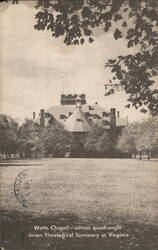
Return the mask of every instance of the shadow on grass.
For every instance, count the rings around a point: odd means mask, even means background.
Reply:
[[[64,233],[69,234],[73,232],[75,236],[75,232],[86,234],[86,233],[93,234],[97,231],[92,230],[92,226],[102,226],[105,224],[94,219],[88,222],[80,218],[74,214],[61,214],[42,216],[39,217],[25,213],[14,211],[6,211],[2,211],[2,223],[1,227],[2,235],[2,245],[5,250],[73,250],[131,250],[157,250],[158,242],[157,234],[158,230],[158,226],[149,225],[136,223],[124,224],[121,225],[122,229],[115,232],[113,230],[108,232],[121,233],[125,233],[130,236],[127,238],[118,238],[114,237],[98,238],[64,238],[66,239],[52,237],[48,238],[43,237],[44,233],[46,232],[50,234],[60,234]],[[60,231],[62,230],[58,230],[52,231],[50,228],[51,225],[55,225],[58,227],[62,226],[63,227],[68,225],[70,226],[90,226],[91,230],[87,231],[85,229],[77,231],[71,229]],[[35,234],[42,234],[42,237],[33,237],[29,238],[28,236],[30,233]],[[34,230],[34,226],[45,226],[45,229],[41,230]],[[105,233],[105,229],[104,231],[99,231],[100,234]]]

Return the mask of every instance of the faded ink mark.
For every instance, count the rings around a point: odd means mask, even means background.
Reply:
[[[14,193],[16,198],[21,205],[26,208],[28,207],[27,205],[27,201],[25,196],[24,193],[25,195],[25,190],[28,190],[29,188],[29,183],[26,178],[27,176],[27,171],[30,169],[26,169],[26,170],[21,171],[16,178],[14,184]]]

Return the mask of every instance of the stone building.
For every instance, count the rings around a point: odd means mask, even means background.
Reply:
[[[114,131],[115,130],[119,131],[128,124],[127,118],[120,118],[120,112],[115,109],[116,108],[111,108],[110,111],[103,108],[97,102],[93,105],[87,104],[86,99],[86,95],[84,94],[77,95],[77,94],[72,95],[70,94],[67,95],[63,94],[61,96],[60,105],[50,107],[48,110],[41,109],[38,117],[36,118],[35,112],[33,112],[33,118],[36,122],[40,123],[41,127],[47,126],[49,124],[53,123],[54,119],[60,123],[64,125],[65,129],[71,132],[75,133],[79,132],[80,133],[88,133],[91,129],[94,124],[102,125],[105,129]]]

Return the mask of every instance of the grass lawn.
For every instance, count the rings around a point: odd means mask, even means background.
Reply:
[[[2,246],[7,250],[11,249],[20,250],[24,249],[43,250],[47,249],[54,250],[80,250],[78,249],[87,250],[117,250],[121,249],[126,250],[130,249],[149,250],[158,250],[158,161],[152,161],[128,159],[43,159],[41,160],[15,160],[1,166],[1,193],[2,229]],[[52,233],[74,233],[75,237],[63,239],[59,238],[47,238],[43,237],[45,232]],[[76,238],[76,233],[88,234],[98,233],[100,238]],[[64,226],[68,226],[68,229],[53,231],[50,228],[51,225]],[[111,226],[111,229],[106,229],[94,232],[93,227]],[[26,175],[17,186],[18,181],[17,176],[25,170]],[[88,231],[85,230],[71,229],[72,226],[78,227],[79,226],[89,227]],[[46,227],[42,230],[34,230],[34,225],[40,225]],[[43,234],[37,238],[36,236],[29,238],[29,233],[36,234]],[[109,233],[116,233],[122,235],[119,239],[115,234],[112,238]],[[22,204],[21,194],[26,201],[24,208]],[[115,232],[112,227],[117,225],[121,227]],[[108,235],[104,239],[101,235],[102,233]],[[14,188],[18,188],[18,192],[14,192]],[[125,238],[123,235],[129,235]]]

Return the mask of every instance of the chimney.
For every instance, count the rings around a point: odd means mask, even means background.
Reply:
[[[45,113],[44,109],[41,109],[40,112],[40,125],[42,128],[45,127]]]
[[[127,115],[126,120],[127,118],[127,126],[129,124],[128,117]]]
[[[110,129],[115,129],[116,125],[116,109],[115,108],[111,108],[110,111]]]
[[[33,119],[35,119],[35,112],[33,112]]]
[[[117,112],[117,118],[121,117],[120,116],[120,112],[118,110]]]

